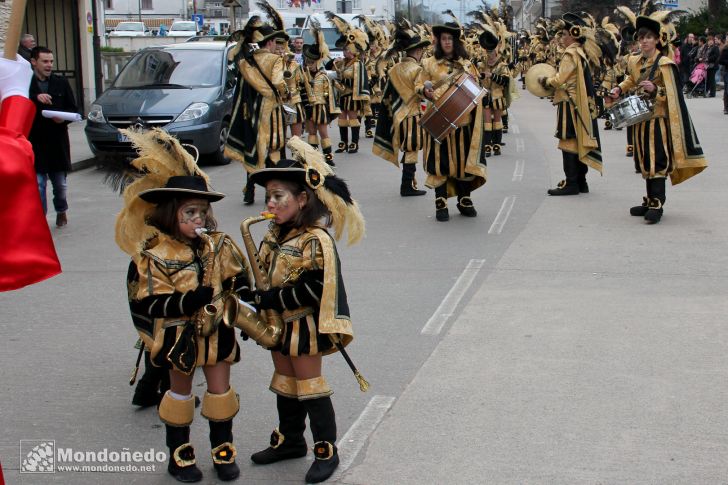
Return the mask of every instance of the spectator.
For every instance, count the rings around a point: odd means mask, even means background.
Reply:
[[[30,83],[29,98],[36,106],[36,113],[29,138],[35,154],[35,167],[43,210],[47,213],[46,185],[50,178],[53,189],[53,203],[56,213],[56,226],[61,227],[67,225],[67,213],[68,205],[66,196],[67,182],[67,174],[71,169],[70,146],[67,126],[69,122],[56,118],[49,119],[42,116],[42,109],[77,113],[77,107],[71,87],[65,78],[52,72],[54,61],[53,53],[50,49],[38,46],[32,50],[31,61],[34,73]]]
[[[728,115],[728,49],[728,41],[723,44],[723,45],[720,51],[720,55],[718,60],[718,64],[722,67],[722,74],[724,87],[723,90],[724,114]]]
[[[218,35],[218,33],[214,25],[210,27],[208,34],[212,36],[214,36]]]
[[[304,41],[302,36],[298,36],[294,38],[292,44],[293,48],[294,58],[298,64],[302,66],[304,61],[303,56],[303,47]]]
[[[21,36],[20,41],[18,52],[19,55],[29,62],[30,62],[32,49],[36,46],[36,42],[33,35],[26,33]]]
[[[165,24],[161,24],[159,28],[158,36],[166,36],[167,34],[167,28]]]
[[[707,76],[707,97],[716,97],[716,76],[718,68],[717,62],[720,55],[719,47],[715,44],[715,40],[713,34],[707,37],[706,52],[706,56],[705,61],[708,65]]]
[[[681,61],[679,67],[682,84],[684,85],[688,82],[692,68],[691,52],[692,52],[695,46],[695,35],[690,32],[680,47],[680,57]]]

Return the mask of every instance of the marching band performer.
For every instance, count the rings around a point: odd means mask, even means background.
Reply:
[[[236,93],[230,130],[225,150],[226,157],[242,162],[248,174],[257,169],[277,163],[285,143],[285,124],[282,106],[290,97],[284,74],[285,69],[283,59],[275,53],[276,39],[288,40],[282,19],[276,10],[266,2],[258,2],[258,6],[269,14],[275,23],[275,27],[263,23],[258,16],[252,17],[243,29],[232,34],[231,39],[240,42],[230,52],[230,57],[235,63],[240,74],[240,80]],[[254,185],[248,180],[244,189],[244,203],[248,205],[254,203]]]
[[[677,65],[669,58],[671,11],[658,11],[648,15],[639,15],[636,20],[637,38],[640,45],[641,55],[629,57],[626,79],[611,91],[610,99],[618,99],[621,95],[635,92],[652,100],[653,109],[651,118],[634,125],[634,157],[646,182],[646,194],[641,205],[630,208],[631,216],[643,217],[650,224],[658,223],[661,219],[666,198],[666,177],[670,177],[672,184],[676,185],[703,171],[707,165],[683,97]]]
[[[505,40],[490,26],[485,26],[484,30],[479,37],[479,44],[485,52],[485,56],[478,64],[478,69],[480,74],[481,84],[488,92],[483,101],[484,107],[484,138],[483,143],[485,156],[500,155],[503,131],[503,123],[502,116],[506,107],[506,95],[510,86],[510,71],[507,64],[503,59],[501,50]]]
[[[562,152],[565,179],[559,183],[557,188],[548,190],[548,194],[553,196],[574,195],[589,192],[586,176],[589,166],[602,173],[602,162],[598,129],[594,107],[594,87],[589,67],[589,60],[583,46],[587,42],[593,42],[584,19],[573,13],[565,13],[562,18],[564,26],[559,38],[565,49],[556,75],[550,78],[542,77],[538,81],[547,89],[555,89],[553,102],[557,107],[557,123],[556,136],[559,140],[559,148]],[[597,58],[590,61],[598,62]]]
[[[319,23],[314,19],[311,23],[311,31],[315,44],[304,46],[303,54],[307,78],[311,80],[308,84],[308,103],[307,107],[309,142],[313,147],[316,143],[317,133],[320,137],[322,150],[326,161],[329,165],[334,166],[332,147],[328,132],[328,125],[340,112],[335,100],[332,83],[323,65],[329,55],[329,50]]]
[[[423,147],[425,134],[419,123],[421,116],[420,97],[415,88],[422,68],[420,64],[424,49],[431,44],[429,40],[421,38],[412,28],[408,21],[403,19],[397,24],[391,49],[385,54],[389,58],[397,56],[399,52],[405,53],[405,57],[388,71],[388,80],[384,90],[381,108],[372,152],[399,167],[398,154],[402,150],[402,175],[400,189],[400,195],[404,197],[425,195],[426,191],[417,189],[415,177],[418,153]]]
[[[338,75],[338,81],[344,87],[339,97],[339,105],[341,112],[338,122],[341,140],[335,153],[356,153],[358,149],[361,122],[361,118],[371,114],[369,82],[365,65],[362,59],[369,48],[368,37],[362,30],[353,27],[336,14],[327,11],[326,15],[328,19],[335,27],[341,36],[340,43],[343,47],[344,58],[335,60],[334,65]],[[347,128],[351,128],[351,144],[349,140]]]
[[[232,432],[233,420],[239,409],[238,396],[230,385],[230,367],[241,359],[234,329],[221,324],[222,314],[206,315],[201,309],[212,302],[219,308],[225,295],[232,292],[246,301],[252,301],[247,260],[227,234],[217,231],[210,203],[222,199],[224,195],[209,188],[206,175],[197,167],[196,161],[175,138],[158,128],[147,132],[124,131],[139,152],[139,157],[130,163],[140,174],[123,190],[124,206],[116,220],[116,242],[123,251],[130,255],[138,270],[137,294],[131,297],[130,305],[134,324],[144,344],[150,351],[149,358],[152,365],[169,368],[170,387],[159,402],[159,417],[164,422],[169,453],[168,472],[180,482],[196,482],[202,480],[202,473],[196,464],[195,452],[190,439],[190,426],[194,418],[195,398],[191,392],[194,369],[201,367],[207,380],[207,389],[202,400],[201,414],[209,421],[209,436],[214,467],[221,481],[235,480],[239,474]]]
[[[290,126],[292,136],[301,136],[303,131],[303,125],[306,120],[306,116],[302,98],[301,90],[304,89],[303,68],[296,60],[294,54],[289,51],[287,43],[283,38],[276,39],[277,45],[282,46],[283,52],[281,53],[284,63],[284,78],[287,84],[288,90],[290,97],[287,105],[296,110],[296,116],[295,120]]]
[[[449,212],[447,206],[447,197],[457,196],[457,208],[462,215],[468,217],[476,217],[477,213],[471,198],[471,192],[486,183],[487,173],[486,167],[481,158],[481,143],[483,132],[483,113],[482,104],[480,104],[439,144],[434,141],[430,135],[426,133],[424,146],[425,158],[425,171],[428,175],[426,185],[435,190],[436,220],[441,221],[449,221]],[[434,55],[422,61],[422,68],[415,92],[434,102],[440,98],[461,73],[469,73],[474,79],[478,79],[478,71],[469,59],[461,38],[461,27],[453,21],[431,27],[434,38]]]
[[[520,35],[519,44],[517,51],[517,71],[520,75],[520,80],[522,85],[522,89],[526,90],[525,81],[525,75],[530,65],[530,61],[529,54],[531,45],[530,37],[527,31],[523,31]]]
[[[353,330],[335,242],[347,229],[349,245],[358,242],[364,233],[364,219],[346,184],[323,161],[321,155],[295,136],[288,142],[295,159],[283,160],[274,168],[264,168],[253,173],[251,178],[266,189],[267,210],[275,217],[260,246],[259,256],[272,285],[269,290],[255,290],[255,306],[260,309],[273,309],[282,315],[284,327],[280,345],[270,351],[275,368],[270,389],[276,396],[279,424],[272,433],[269,447],[250,456],[253,462],[262,465],[305,456],[308,450],[304,434],[308,414],[314,442],[314,460],[305,477],[307,483],[317,483],[328,479],[339,465],[335,413],[331,398],[332,391],[322,373],[322,356],[341,350],[353,340]],[[334,236],[326,230],[333,225]]]

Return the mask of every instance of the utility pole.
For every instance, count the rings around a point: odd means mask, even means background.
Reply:
[[[142,22],[142,15],[141,11],[142,9],[141,0],[138,0],[138,16],[139,22]]]

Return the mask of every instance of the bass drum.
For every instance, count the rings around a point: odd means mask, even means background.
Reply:
[[[455,82],[422,116],[419,125],[433,137],[437,143],[441,143],[450,132],[460,126],[460,124],[481,101],[486,92],[471,75],[464,73],[459,76]]]

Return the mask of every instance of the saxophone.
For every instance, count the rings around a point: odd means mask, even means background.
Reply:
[[[253,308],[238,299],[236,295],[232,294],[224,298],[223,321],[226,326],[230,327],[235,326],[243,331],[258,344],[266,348],[274,348],[280,341],[283,330],[283,321],[280,314],[272,310],[261,310],[257,314]],[[269,213],[264,213],[260,216],[249,217],[242,221],[240,228],[245,248],[251,265],[256,287],[259,290],[270,290],[270,282],[264,269],[254,241],[250,232],[249,226],[256,223],[271,219],[273,215]]]
[[[201,337],[207,337],[216,331],[220,319],[218,315],[218,309],[214,304],[210,303],[201,308],[193,317],[193,322],[195,326],[196,334]],[[207,234],[207,230],[203,228],[199,228],[194,230],[202,240],[208,247],[209,250],[207,262],[203,269],[203,273],[202,286],[212,286],[213,277],[216,267],[215,259],[216,259],[214,240]]]

